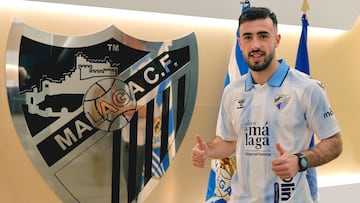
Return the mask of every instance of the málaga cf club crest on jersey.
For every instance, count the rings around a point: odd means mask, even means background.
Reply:
[[[64,202],[140,202],[145,199],[169,167],[186,133],[194,108],[198,77],[197,45],[194,33],[178,39],[161,42],[149,42],[134,38],[111,26],[95,34],[82,36],[62,36],[43,32],[15,21],[9,35],[7,53],[7,86],[9,106],[17,133],[34,165],[47,183]],[[15,80],[9,76],[15,72],[19,75]]]

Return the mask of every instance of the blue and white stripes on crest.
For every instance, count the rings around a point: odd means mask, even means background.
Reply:
[[[172,159],[175,154],[175,148],[173,147],[168,149],[170,150],[162,159],[161,154],[161,149],[160,145],[155,142],[157,142],[161,141],[158,139],[154,139],[153,143],[154,147],[153,152],[152,171],[153,175],[154,176],[159,178],[163,176],[170,164],[170,159]],[[168,130],[167,134],[168,132],[169,138],[168,136],[169,141],[170,141],[168,146],[172,145],[171,141],[174,141],[175,134],[174,127],[174,119],[172,103],[173,102],[169,101]],[[171,80],[167,79],[159,86],[157,95],[155,103],[156,107],[156,109],[160,109],[164,107],[162,105],[163,103],[163,96],[162,92],[166,89],[171,87]],[[171,100],[172,97],[171,88],[169,92],[170,94],[169,99]],[[159,135],[155,131],[154,137],[161,136],[161,134]],[[169,152],[170,154],[171,157],[169,157]]]

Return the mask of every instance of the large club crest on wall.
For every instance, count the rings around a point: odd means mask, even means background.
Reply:
[[[14,125],[18,135],[34,165],[47,183],[64,202],[117,202],[140,202],[145,199],[169,167],[186,133],[194,108],[198,77],[198,60],[196,39],[194,33],[175,40],[160,42],[150,42],[137,39],[126,34],[111,26],[95,34],[83,36],[62,36],[40,31],[20,22],[14,22],[9,35],[6,63],[8,98]]]

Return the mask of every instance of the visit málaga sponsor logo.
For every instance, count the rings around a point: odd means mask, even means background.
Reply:
[[[247,122],[245,125],[244,131],[245,137],[245,145],[253,147],[255,149],[261,149],[265,146],[269,146],[270,144],[270,137],[268,123],[267,121],[264,125],[258,125],[257,122]]]
[[[244,130],[244,139],[246,151],[246,155],[253,156],[271,156],[271,152],[268,148],[269,145],[270,147],[270,139],[269,128],[268,124],[270,123],[266,122],[262,125],[260,125],[256,122],[251,122],[249,121],[245,123]]]

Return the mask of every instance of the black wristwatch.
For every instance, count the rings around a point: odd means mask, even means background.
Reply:
[[[303,171],[307,170],[308,166],[308,161],[306,157],[301,153],[296,153],[298,154],[295,154],[298,158],[299,172],[303,172]]]

